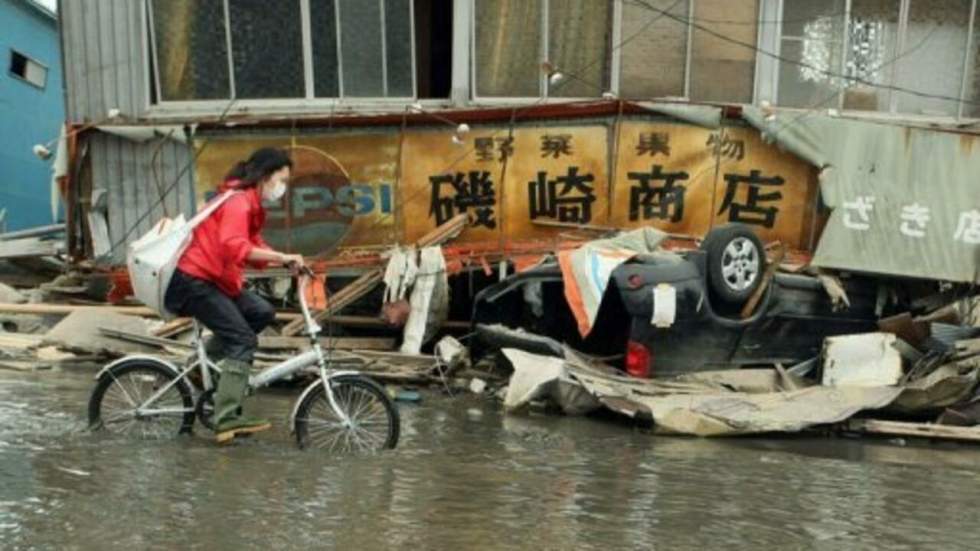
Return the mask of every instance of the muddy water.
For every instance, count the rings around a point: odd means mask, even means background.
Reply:
[[[494,404],[471,397],[450,399],[428,394],[421,405],[402,405],[403,435],[399,450],[375,457],[335,458],[295,450],[284,427],[294,393],[272,390],[252,402],[278,422],[276,430],[228,448],[217,448],[202,436],[150,443],[101,437],[84,431],[83,411],[92,382],[90,372],[0,373],[0,548],[238,549],[337,548],[485,549],[738,548],[769,549],[977,549],[980,545],[980,448],[960,447],[923,448],[892,443],[818,439],[708,440],[654,437],[605,420],[503,416]]]

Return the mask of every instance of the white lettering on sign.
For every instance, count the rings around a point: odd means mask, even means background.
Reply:
[[[870,215],[873,210],[875,198],[872,196],[860,196],[852,201],[845,201],[843,204],[844,210],[844,225],[849,229],[861,231],[867,231],[870,227]]]

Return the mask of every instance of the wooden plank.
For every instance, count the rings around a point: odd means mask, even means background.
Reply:
[[[355,302],[371,291],[376,285],[382,281],[385,268],[379,267],[366,272],[356,280],[336,293],[327,298],[327,307],[314,315],[314,319],[318,322],[337,313],[345,307]],[[416,248],[422,248],[442,244],[457,236],[465,226],[468,220],[468,215],[460,214],[445,223],[419,239],[415,244]],[[294,336],[304,329],[305,325],[302,319],[288,323],[283,329],[282,334],[286,336]]]
[[[0,258],[13,258],[39,256],[54,256],[63,251],[63,240],[43,240],[39,238],[25,238],[16,240],[0,241]]]
[[[152,335],[163,338],[169,338],[189,330],[193,325],[193,320],[190,318],[177,318],[168,322],[162,326],[150,332]]]
[[[100,258],[110,252],[111,244],[107,222],[104,214],[100,212],[88,211],[87,218],[89,225],[90,235],[92,242],[93,254],[96,258]]]
[[[14,333],[0,333],[0,349],[15,350],[25,350],[40,345],[44,338],[42,335]]]
[[[99,327],[99,331],[106,336],[126,341],[159,347],[167,350],[191,352],[194,348],[193,344],[179,342],[174,340],[151,336],[146,336],[128,332],[104,328]],[[285,358],[279,355],[265,354],[259,352],[254,355],[256,360],[267,360],[275,362],[280,361]]]
[[[851,420],[848,424],[848,428],[863,433],[906,436],[980,442],[980,427],[964,427],[919,423],[873,420],[865,420]]]
[[[394,348],[395,338],[347,337],[336,337],[332,338],[320,337],[322,347],[355,350],[390,350]],[[293,337],[259,336],[259,348],[268,350],[297,349],[309,347],[311,341],[306,337]]]
[[[50,236],[65,231],[65,223],[48,225],[30,229],[0,233],[0,241],[17,240],[23,238],[34,238]]]
[[[378,268],[367,272],[335,294],[329,296],[327,300],[327,307],[315,314],[314,319],[320,321],[339,311],[345,307],[355,302],[368,293],[383,279],[383,270]],[[283,336],[292,336],[297,334],[305,328],[305,321],[301,318],[288,323],[282,330]]]
[[[764,295],[766,290],[778,269],[780,264],[786,253],[786,247],[780,244],[778,249],[774,255],[774,257],[767,267],[763,275],[762,282],[745,304],[740,314],[743,319],[750,317],[754,312],[759,302]]]
[[[968,339],[956,341],[955,344],[956,349],[959,354],[964,354],[971,355],[980,353],[980,338],[975,338],[971,339]]]
[[[89,305],[51,304],[28,304],[0,303],[0,312],[7,313],[30,314],[42,315],[46,314],[61,315],[70,314],[80,309],[99,308],[109,312],[146,317],[159,317],[157,312],[145,306],[139,306]],[[301,319],[301,315],[293,313],[276,313],[276,320],[288,321]]]
[[[368,316],[341,315],[329,316],[329,321],[335,325],[347,327],[360,328],[394,329],[381,318]],[[471,328],[471,323],[467,321],[459,321],[452,320],[444,322],[442,327],[449,329],[467,330]],[[299,318],[299,314],[295,314]]]

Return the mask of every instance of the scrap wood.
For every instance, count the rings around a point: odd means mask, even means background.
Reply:
[[[845,309],[850,307],[850,301],[840,279],[835,275],[823,272],[819,270],[817,276],[825,291],[831,299],[832,304],[835,311],[841,308],[841,304]]]
[[[0,332],[0,349],[7,350],[27,350],[38,347],[45,338],[40,335],[17,333],[12,333]]]
[[[969,357],[980,354],[980,338],[974,338],[972,339],[968,339],[956,341],[955,345],[957,356],[962,357]]]
[[[393,350],[395,342],[395,338],[353,337],[321,337],[319,340],[322,347],[359,350]],[[259,336],[259,348],[270,350],[294,349],[307,348],[310,344],[309,338],[303,337]]]
[[[749,298],[741,311],[740,315],[743,319],[751,316],[765,293],[767,289],[786,253],[786,247],[779,243],[773,257],[766,269],[762,277],[762,281],[755,291]]]
[[[46,240],[36,237],[28,237],[14,240],[0,241],[0,258],[4,259],[26,257],[56,256],[60,254],[64,251],[64,240]]]
[[[76,306],[64,304],[20,304],[0,303],[0,312],[10,313],[31,314],[55,314],[59,315],[70,314],[82,309],[99,308],[107,312],[149,317],[158,315],[154,310],[144,306],[112,306],[108,305],[92,306]]]
[[[33,360],[18,360],[0,359],[0,369],[4,369],[18,371],[24,371],[26,372],[50,368],[50,365],[40,364]]]
[[[383,274],[380,267],[364,274],[338,292],[327,297],[327,307],[314,315],[315,321],[319,322],[358,300],[371,291],[382,280]],[[305,327],[304,319],[297,319],[287,324],[282,331],[283,336],[293,336],[301,332]]]
[[[327,297],[327,304],[326,308],[317,312],[314,317],[315,321],[321,321],[326,318],[337,313],[345,307],[355,302],[373,290],[383,280],[384,268],[378,267],[365,273],[353,282],[331,296]],[[468,214],[460,214],[446,222],[416,241],[415,247],[421,249],[430,246],[436,246],[456,237],[463,229],[468,221]],[[303,319],[299,319],[289,323],[282,330],[283,336],[294,336],[303,330],[305,326]]]
[[[964,427],[923,423],[889,421],[866,419],[852,419],[845,425],[848,430],[866,434],[875,434],[899,436],[909,436],[950,440],[980,442],[980,427]]]
[[[161,348],[167,351],[180,351],[186,353],[194,352],[194,345],[173,340],[119,330],[102,327],[99,327],[99,332],[108,337],[120,340],[154,347]],[[257,352],[254,356],[256,360],[273,361],[279,361],[285,358],[284,356]]]
[[[151,335],[163,338],[169,338],[184,332],[193,326],[193,320],[190,318],[176,318],[151,331]]]
[[[144,317],[159,317],[158,313],[153,309],[143,306],[120,306],[107,304],[87,305],[54,304],[48,303],[24,304],[0,303],[0,312],[7,313],[45,315],[68,315],[80,310],[91,309],[100,309],[100,311]],[[301,319],[301,314],[280,312],[276,314],[277,320],[290,321]]]
[[[878,320],[878,327],[881,331],[894,334],[904,341],[915,347],[920,347],[930,334],[930,327],[928,323],[914,321],[910,313],[906,312]]]

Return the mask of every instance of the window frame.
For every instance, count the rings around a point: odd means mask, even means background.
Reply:
[[[881,118],[929,121],[930,120],[974,120],[964,116],[970,63],[972,59],[970,52],[974,45],[975,20],[977,16],[978,0],[971,0],[968,23],[966,27],[965,53],[963,57],[958,94],[958,102],[955,114],[942,116],[901,112],[898,108],[900,92],[892,90],[888,94],[888,110],[873,111],[844,109],[844,94],[839,92],[834,107],[836,111],[864,118]],[[796,107],[782,106],[779,101],[779,86],[780,60],[767,56],[757,64],[764,70],[770,71],[769,82],[757,82],[757,89],[766,89],[769,93],[767,99],[773,105],[783,109],[810,110],[806,107]],[[895,46],[896,56],[904,55],[904,49],[907,42],[908,22],[913,0],[899,0],[897,33]],[[849,48],[850,26],[853,0],[844,0],[845,6],[844,11],[846,20],[842,40],[842,67],[846,66],[846,56]],[[886,86],[897,86],[899,76],[898,63],[890,63]],[[775,53],[780,57],[783,38],[781,25],[774,29],[772,40],[776,46]],[[762,0],[778,10],[778,20],[783,20],[785,0]],[[760,70],[757,75],[763,74]]]
[[[33,63],[44,70],[44,79],[42,84],[38,84],[26,78],[27,68],[30,65],[25,65],[25,76],[17,75],[9,66],[9,61],[7,71],[8,75],[20,81],[40,90],[46,90],[50,71],[50,67],[34,58],[17,49],[10,47],[8,49],[9,53],[8,60],[11,62],[15,54],[25,59],[28,64]]]
[[[476,59],[476,16],[475,3],[481,0],[466,0],[475,4],[468,17],[470,37],[469,62],[470,73],[469,80],[471,103],[478,105],[501,105],[546,103],[597,100],[607,91],[619,97],[621,88],[622,70],[623,0],[612,0],[610,15],[611,19],[609,65],[609,89],[592,96],[582,97],[553,97],[548,94],[547,77],[542,71],[539,77],[539,94],[535,96],[492,96],[480,95],[477,86],[478,65]],[[695,28],[691,23],[695,18],[695,3],[699,0],[689,0],[685,17],[688,21],[685,43],[684,88],[681,96],[662,96],[642,98],[652,100],[665,99],[691,101],[691,75],[694,51],[693,46]],[[539,57],[547,51],[548,37],[548,20],[550,5],[549,0],[540,0],[542,7],[542,42],[539,52]],[[755,103],[759,97],[758,85],[759,81],[759,54],[756,50],[750,104]],[[758,0],[757,18],[759,22],[756,35],[756,48],[760,50],[763,31],[762,19],[767,0]],[[539,64],[548,60],[539,58]]]
[[[229,0],[221,0],[224,12],[224,26],[227,55],[229,97],[218,99],[167,100],[163,97],[153,9],[154,3],[166,0],[144,0],[142,4],[143,16],[147,31],[146,41],[149,48],[144,48],[147,62],[152,62],[153,72],[147,70],[147,112],[152,115],[161,115],[222,112],[232,104],[231,112],[256,112],[283,113],[343,108],[355,106],[380,107],[400,106],[418,101],[425,105],[443,105],[450,100],[441,98],[418,100],[418,87],[415,12],[415,0],[409,0],[412,96],[345,96],[341,29],[340,0],[333,0],[336,26],[338,97],[317,97],[315,93],[311,9],[310,0],[297,0],[300,5],[301,44],[303,57],[304,96],[292,98],[237,98],[234,68]],[[386,32],[381,32],[383,88],[388,90]],[[380,21],[383,29],[385,22],[385,5],[388,0],[373,0],[378,2],[380,9]],[[156,102],[150,102],[150,90],[155,91]]]

